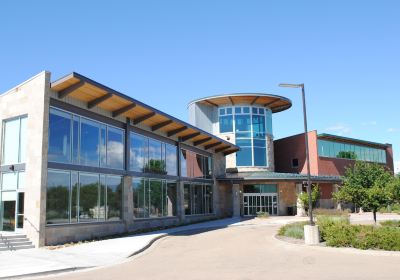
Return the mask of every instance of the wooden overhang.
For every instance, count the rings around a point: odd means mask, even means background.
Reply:
[[[285,97],[275,95],[260,93],[231,93],[233,94],[228,94],[212,96],[192,101],[189,105],[195,103],[205,104],[205,105],[218,107],[222,106],[243,105],[255,105],[270,108],[273,113],[280,112],[290,108],[292,104],[291,100]]]
[[[90,79],[74,72],[51,83],[51,89],[58,93],[58,98],[63,99],[67,97],[75,99],[86,103],[88,109],[97,107],[110,112],[113,117],[122,116],[131,119],[133,125],[143,124],[150,128],[150,130],[164,133],[169,137],[175,136],[182,142],[191,142],[192,145],[208,150],[212,147],[215,152],[221,152],[226,155],[239,151],[239,147],[218,137],[152,107]]]

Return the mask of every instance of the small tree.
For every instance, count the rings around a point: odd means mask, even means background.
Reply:
[[[343,186],[339,190],[339,191],[333,194],[334,199],[339,202],[349,202],[361,207],[365,210],[373,212],[374,221],[376,224],[376,213],[380,208],[388,205],[394,201],[398,200],[398,195],[394,192],[395,186],[392,184],[394,179],[391,173],[389,172],[381,165],[357,161],[352,168],[347,168],[344,178]]]
[[[320,189],[318,184],[314,184],[313,186],[312,184],[312,190],[311,194],[312,200],[312,207],[315,208],[317,204],[317,202],[320,196]],[[307,192],[303,192],[299,194],[299,199],[302,206],[307,213],[308,213],[309,203],[309,197]]]

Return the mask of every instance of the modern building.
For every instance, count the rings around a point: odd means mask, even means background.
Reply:
[[[276,158],[275,151],[272,121],[272,115],[290,108],[292,104],[290,100],[281,96],[259,93],[238,93],[207,97],[193,101],[189,105],[189,121],[194,125],[206,131],[230,142],[240,147],[240,151],[234,154],[227,155],[226,160],[227,171],[225,175],[217,177],[218,185],[221,193],[228,193],[223,197],[232,197],[231,205],[225,208],[229,215],[253,216],[258,212],[267,212],[271,215],[281,215],[292,214],[297,205],[298,194],[303,190],[303,183],[307,180],[306,173],[283,170],[279,173],[276,167],[280,164]],[[314,174],[312,178],[313,183],[334,185],[342,183],[339,174],[327,175]],[[299,152],[304,154],[304,145],[298,147]]]
[[[392,145],[373,142],[327,134],[318,134],[316,130],[308,133],[310,156],[310,173],[314,176],[341,176],[345,175],[346,168],[352,167],[357,160],[381,164],[384,166],[392,173],[394,172]],[[306,174],[307,170],[305,155],[304,151],[305,147],[305,140],[304,133],[280,139],[274,141],[275,157],[276,167],[276,172]],[[333,207],[332,194],[335,190],[336,186],[327,182],[326,184],[320,184],[321,195],[320,206],[329,208]]]
[[[189,124],[183,121],[77,73],[73,73],[52,82],[50,72],[43,72],[0,95],[0,231],[22,232],[37,246],[51,245],[152,228],[180,225],[200,221],[231,216],[253,216],[260,212],[278,215],[293,214],[300,193],[307,178],[304,163],[304,134],[274,141],[271,115],[291,108],[291,100],[280,96],[265,94],[229,94],[200,99],[189,103]],[[321,206],[332,207],[331,194],[340,183],[344,167],[356,159],[379,162],[393,170],[392,146],[358,140],[310,132],[310,147],[312,182],[320,184],[322,193]]]
[[[216,177],[225,175],[225,156],[236,152],[239,148],[232,143],[158,110],[139,101],[76,73],[71,74],[52,82],[50,72],[44,72],[0,95],[1,152],[0,177],[0,231],[24,232],[36,246],[50,245],[133,231],[140,229],[178,225],[215,218],[223,216],[221,202],[225,200],[216,189]]]

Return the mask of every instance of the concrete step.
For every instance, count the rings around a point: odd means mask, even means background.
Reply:
[[[0,251],[11,251],[18,250],[35,248],[35,247],[29,239],[28,239],[26,235],[22,234],[2,234],[2,235],[0,239]]]
[[[32,241],[31,243],[27,238],[26,240],[20,241],[5,242],[1,243],[0,241],[0,247],[7,247],[7,245],[12,246],[28,245],[32,245]]]

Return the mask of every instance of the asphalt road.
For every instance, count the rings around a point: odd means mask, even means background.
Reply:
[[[331,248],[309,247],[302,245],[290,244],[274,239],[278,226],[242,226],[210,231],[196,234],[167,237],[158,241],[149,249],[143,253],[121,264],[85,271],[74,272],[45,278],[58,280],[65,279],[87,280],[120,279],[220,279],[336,279],[344,279],[361,280],[372,279],[376,280],[393,279],[400,280],[400,253],[393,256],[371,254],[367,252],[344,251]]]

